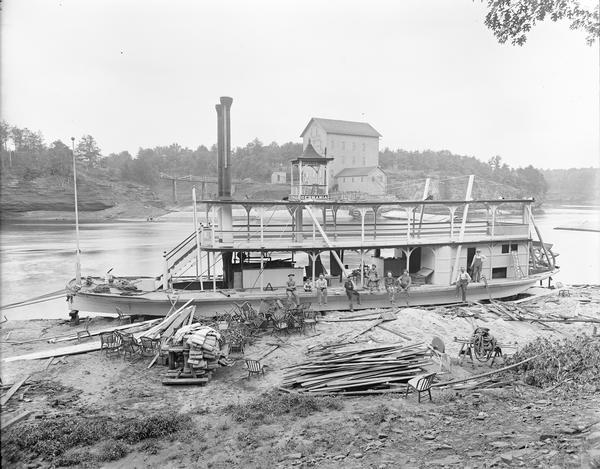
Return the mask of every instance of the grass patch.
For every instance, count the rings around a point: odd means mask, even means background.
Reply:
[[[527,385],[543,388],[559,385],[564,389],[587,386],[593,393],[600,385],[600,340],[596,337],[584,335],[552,341],[544,338],[537,338],[507,360],[507,364],[513,364],[534,356],[541,355],[536,358],[514,369],[513,373],[519,374]]]
[[[280,393],[276,391],[269,391],[258,396],[243,404],[233,404],[226,407],[225,412],[231,415],[235,421],[240,422],[250,421],[259,422],[265,422],[281,416],[287,415],[295,417],[306,417],[314,413],[329,409],[336,410],[340,410],[343,406],[340,400],[332,397],[311,396],[307,394],[289,393],[291,394]]]
[[[2,461],[4,465],[40,457],[64,466],[80,464],[85,461],[109,461],[119,459],[128,453],[131,445],[150,439],[173,437],[176,432],[191,427],[191,420],[190,416],[165,413],[150,415],[143,415],[132,417],[113,417],[98,415],[73,415],[16,424],[2,435]],[[83,448],[98,445],[97,451],[89,451]]]

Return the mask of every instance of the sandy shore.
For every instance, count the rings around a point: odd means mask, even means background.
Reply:
[[[414,398],[369,397],[340,399],[340,406],[303,418],[287,415],[260,423],[236,421],[227,410],[230,405],[242,405],[281,385],[284,368],[304,360],[309,347],[339,340],[350,333],[364,329],[366,322],[326,322],[340,314],[331,313],[320,321],[315,332],[279,337],[263,333],[246,350],[245,357],[259,358],[276,344],[278,348],[261,362],[269,368],[264,378],[247,379],[241,358],[232,367],[218,368],[211,383],[203,387],[166,387],[160,384],[167,368],[158,365],[148,369],[150,358],[140,358],[133,361],[107,357],[99,352],[56,358],[49,366],[47,360],[2,363],[2,383],[13,383],[28,375],[32,376],[2,410],[3,422],[24,411],[32,411],[34,416],[77,416],[93,410],[93,414],[111,417],[145,415],[162,412],[192,416],[194,430],[191,442],[180,435],[173,443],[166,438],[152,440],[152,448],[132,444],[123,456],[112,462],[79,461],[90,467],[341,467],[397,467],[401,460],[406,467],[424,467],[434,460],[440,460],[431,467],[441,467],[445,464],[478,467],[493,460],[499,465],[524,464],[528,467],[543,467],[551,461],[562,461],[567,465],[586,460],[593,449],[582,434],[581,441],[568,445],[553,439],[539,446],[540,433],[554,431],[564,418],[581,425],[600,420],[600,400],[597,394],[568,397],[569,406],[552,395],[527,386],[465,395],[457,398],[449,392],[434,392],[434,402],[417,405]],[[451,372],[439,376],[445,381],[491,370],[488,364],[457,363],[459,345],[453,338],[470,336],[475,325],[488,327],[509,354],[538,337],[557,339],[593,332],[593,323],[551,323],[552,330],[538,323],[505,320],[483,310],[478,319],[457,316],[457,308],[420,309],[406,308],[397,311],[397,319],[386,323],[387,328],[398,330],[412,338],[411,343],[430,343],[433,336],[441,337],[453,362]],[[77,330],[64,321],[38,320],[34,321],[10,321],[2,325],[1,358],[58,347],[42,339],[70,334]],[[543,311],[568,317],[583,315],[600,320],[597,303],[581,287],[570,298],[551,295],[542,303]],[[377,328],[360,337],[372,344],[406,341],[387,331]],[[23,458],[23,461],[3,461],[11,467],[25,467],[25,463],[48,467],[53,463],[49,460]],[[89,330],[106,328],[118,324],[115,319],[95,318]],[[509,451],[518,452],[514,456],[499,457]],[[434,430],[432,439],[423,438]]]

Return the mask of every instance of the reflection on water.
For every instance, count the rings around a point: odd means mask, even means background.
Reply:
[[[3,223],[1,230],[1,246],[2,304],[13,303],[63,288],[66,282],[74,276],[75,248],[75,234],[73,225],[59,222]],[[111,268],[116,276],[133,275],[159,275],[162,270],[162,252],[170,248],[194,230],[190,221],[162,221],[153,223],[137,222],[84,223],[80,226],[83,275],[102,275]],[[600,283],[600,233],[553,230],[555,226],[578,224],[585,221],[596,224],[600,221],[600,207],[563,206],[556,208],[548,208],[543,215],[537,215],[536,220],[545,242],[554,243],[554,250],[560,253],[558,260],[561,270],[557,279],[566,283]],[[10,319],[51,318],[67,318],[67,307],[64,299],[3,312]]]

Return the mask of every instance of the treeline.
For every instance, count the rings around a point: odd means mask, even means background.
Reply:
[[[531,165],[523,168],[512,168],[501,160],[501,156],[495,156],[484,162],[474,157],[456,155],[446,150],[438,151],[427,150],[423,151],[408,151],[400,149],[393,151],[386,147],[380,154],[379,162],[381,167],[391,173],[400,175],[410,173],[412,178],[419,177],[430,177],[434,176],[441,180],[448,180],[453,177],[473,174],[480,188],[492,186],[496,188],[496,193],[505,197],[533,197],[539,201],[543,201],[548,188],[547,183],[542,172]],[[479,197],[486,194],[477,195]]]
[[[600,205],[600,168],[573,168],[571,169],[565,169],[543,170],[542,172],[549,185],[547,197],[547,201],[566,203],[564,202],[579,203],[593,202]]]
[[[150,148],[139,148],[135,157],[127,151],[102,156],[98,144],[91,135],[86,135],[68,144],[59,140],[46,144],[41,133],[11,126],[2,121],[0,129],[3,174],[10,174],[24,181],[47,176],[72,177],[72,145],[79,163],[92,175],[95,169],[113,179],[140,183],[153,187],[160,181],[160,173],[175,175],[215,176],[217,161],[216,145],[209,147],[202,145],[192,149],[175,144]],[[391,150],[387,148],[380,152],[380,166],[389,173],[391,182],[432,176],[440,179],[471,174],[475,175],[480,184],[495,184],[502,188],[501,195],[525,197],[532,196],[541,201],[548,189],[543,173],[531,166],[523,168],[510,168],[498,155],[485,162],[472,157],[456,155],[446,151],[421,151]],[[232,150],[233,177],[237,180],[251,180],[257,182],[268,182],[273,171],[289,171],[289,161],[302,153],[302,144],[289,142],[281,145],[275,142],[267,145],[256,139],[244,146]]]
[[[139,148],[135,158],[127,151],[101,156],[101,150],[92,135],[86,135],[74,141],[74,152],[79,164],[86,168],[103,170],[111,177],[153,186],[158,183],[161,173],[180,176],[188,175],[205,176],[217,176],[217,152],[215,144],[208,149],[204,144],[192,149],[175,144],[150,148]],[[72,147],[59,140],[46,144],[41,133],[8,125],[5,121],[0,126],[0,146],[3,174],[9,174],[23,180],[30,180],[41,177],[51,176],[72,177]],[[289,142],[281,145],[274,142],[266,146],[257,138],[243,147],[238,147],[232,150],[233,177],[240,180],[249,179],[259,182],[269,181],[272,171],[289,169],[289,160],[300,155],[302,151],[302,144]]]

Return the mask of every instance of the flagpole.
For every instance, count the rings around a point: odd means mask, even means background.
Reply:
[[[76,163],[74,141],[75,143],[75,138],[71,136],[72,146],[73,174],[74,182],[74,190],[75,212],[76,238],[76,283],[79,284],[81,283],[81,272],[80,249],[79,221],[78,218],[78,205],[77,182]]]

